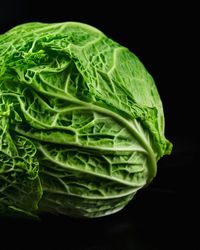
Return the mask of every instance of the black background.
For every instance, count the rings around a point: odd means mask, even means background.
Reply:
[[[142,1],[140,5],[135,1],[129,2],[123,1],[113,2],[87,1],[77,2],[73,0],[69,1],[63,1],[56,0],[52,2],[19,0],[21,1],[4,1],[0,7],[0,34],[18,24],[31,21],[52,22],[75,21],[87,23],[98,28],[114,40],[127,47],[139,57],[154,78],[164,106],[166,121],[166,137],[171,140],[174,146],[172,155],[165,157],[158,162],[158,175],[149,187],[139,192],[131,203],[123,211],[111,216],[93,220],[80,220],[59,216],[42,215],[40,222],[4,218],[0,218],[1,245],[4,240],[6,245],[3,249],[29,247],[50,249],[89,250],[145,250],[176,249],[181,248],[195,250],[195,238],[193,230],[196,218],[194,213],[195,199],[191,199],[194,187],[197,166],[198,142],[198,93],[197,87],[198,83],[197,50],[197,7],[192,4],[182,3],[173,4],[165,3],[148,4]]]

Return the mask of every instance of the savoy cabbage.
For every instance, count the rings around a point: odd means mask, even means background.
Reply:
[[[171,153],[171,143],[164,137],[164,115],[161,101],[153,79],[136,56],[127,49],[107,37],[97,29],[85,24],[70,22],[53,24],[35,23],[29,23],[20,25],[0,36],[0,214],[7,215],[26,215],[35,216],[42,212],[49,212],[81,217],[96,217],[111,214],[123,208],[133,197],[138,190],[150,183],[156,174],[157,162],[163,155]]]

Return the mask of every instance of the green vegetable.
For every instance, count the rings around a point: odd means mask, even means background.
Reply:
[[[53,24],[31,23],[20,25],[0,36],[0,215],[21,215],[36,216],[42,212],[60,213],[80,217],[96,217],[111,214],[123,208],[132,198],[138,190],[150,183],[156,174],[157,164],[158,159],[171,152],[171,143],[164,137],[164,117],[162,105],[158,92],[152,78],[137,57],[126,48],[111,40],[98,30],[85,24],[70,22]]]

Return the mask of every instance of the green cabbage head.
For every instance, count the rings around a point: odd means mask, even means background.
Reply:
[[[157,162],[163,155],[171,153],[171,143],[164,137],[164,115],[161,101],[153,79],[138,58],[126,48],[113,41],[97,29],[85,24],[73,22],[47,24],[41,23],[29,23],[20,25],[0,36],[0,215],[21,215],[36,216],[41,213],[48,212],[78,217],[98,217],[114,213],[120,210],[131,200],[138,190],[150,183],[156,174]]]

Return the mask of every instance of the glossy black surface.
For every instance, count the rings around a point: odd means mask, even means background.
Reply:
[[[194,194],[196,182],[199,151],[198,138],[199,123],[196,119],[199,115],[198,107],[199,93],[197,89],[198,77],[196,44],[197,23],[196,6],[184,4],[158,4],[154,5],[143,3],[139,6],[135,2],[129,3],[125,1],[113,4],[113,8],[109,9],[107,3],[102,1],[90,3],[84,1],[80,3],[63,1],[48,2],[19,0],[21,1],[5,1],[0,4],[0,34],[14,26],[23,22],[38,21],[46,22],[77,21],[88,23],[95,26],[120,43],[128,47],[138,56],[155,79],[164,107],[166,119],[166,136],[174,143],[173,155],[161,159],[158,164],[158,174],[149,187],[140,191],[126,208],[117,214],[102,218],[91,220],[83,220],[73,219],[62,216],[53,216],[45,214],[41,216],[41,221],[32,221],[23,219],[0,218],[0,249],[12,249],[29,248],[42,249],[97,250],[142,250],[185,249],[194,250],[198,249],[198,244],[195,244],[195,234],[194,225],[198,219],[195,211],[196,203]]]

